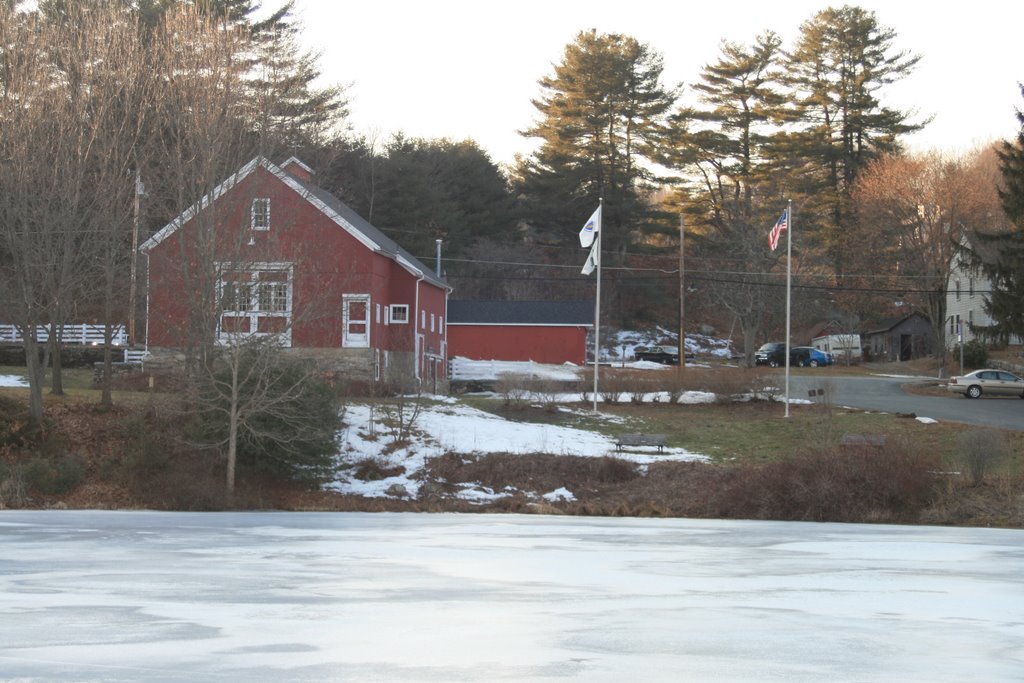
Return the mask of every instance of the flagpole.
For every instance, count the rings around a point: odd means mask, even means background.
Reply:
[[[785,346],[786,350],[785,357],[785,418],[790,417],[790,360],[791,338],[791,246],[794,223],[792,208],[792,200],[789,199],[787,209],[787,269],[786,292],[786,339]]]
[[[684,267],[684,217],[681,211],[679,220],[680,240],[679,265],[679,367],[684,368],[686,364],[685,361],[685,310]]]
[[[594,326],[594,362],[593,411],[597,413],[599,364],[599,341],[601,286],[601,241],[604,230],[603,197],[599,199],[599,210],[600,222],[596,236],[596,271],[597,269]]]

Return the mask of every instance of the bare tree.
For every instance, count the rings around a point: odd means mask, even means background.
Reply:
[[[910,303],[925,313],[931,322],[942,361],[945,356],[946,289],[951,265],[964,230],[985,228],[997,206],[995,186],[979,151],[958,158],[933,152],[914,156],[889,156],[871,164],[858,181],[853,195],[858,220],[845,237],[846,253],[859,255],[859,271],[869,279],[885,298]]]
[[[0,30],[5,47],[2,77],[3,164],[0,175],[4,198],[0,231],[4,261],[3,274],[10,313],[23,333],[29,372],[32,416],[42,418],[42,369],[36,332],[40,325],[49,325],[53,393],[61,393],[61,331],[75,315],[112,321],[113,281],[118,271],[108,258],[116,252],[122,260],[129,253],[117,236],[124,234],[130,203],[125,200],[131,181],[126,175],[138,135],[139,112],[144,108],[147,75],[135,21],[115,3],[98,2],[88,8],[71,4],[58,14],[0,11]]]
[[[212,448],[224,458],[226,490],[234,491],[240,454],[257,443],[267,457],[291,461],[309,454],[310,438],[320,446],[333,443],[332,421],[304,404],[315,387],[315,364],[285,361],[282,356],[297,322],[308,321],[328,312],[315,301],[299,310],[295,304],[293,276],[318,245],[281,239],[295,223],[284,202],[275,201],[271,212],[269,197],[280,190],[260,161],[272,126],[255,132],[251,126],[253,102],[248,97],[249,62],[242,58],[252,50],[250,34],[210,17],[182,8],[169,15],[157,38],[154,60],[168,79],[162,86],[155,119],[159,126],[150,155],[163,161],[148,186],[170,190],[152,200],[186,212],[173,222],[160,258],[174,253],[174,263],[161,273],[184,286],[179,294],[185,319],[175,344],[186,352],[190,389],[186,415],[203,426],[196,443]],[[262,201],[267,201],[267,230],[255,229]],[[317,273],[320,285],[349,273]],[[263,91],[258,106],[274,108],[270,91]],[[168,286],[152,276],[151,287]],[[190,36],[183,45],[180,35]]]

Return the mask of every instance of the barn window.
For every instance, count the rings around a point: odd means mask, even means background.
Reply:
[[[343,299],[343,331],[342,346],[352,348],[365,348],[370,346],[370,294],[344,294]]]
[[[409,306],[406,304],[392,304],[390,307],[390,321],[394,324],[407,324],[409,321]]]
[[[253,230],[265,231],[270,229],[270,198],[257,198],[253,200],[251,210],[251,226]]]
[[[218,285],[221,312],[219,338],[223,343],[236,336],[262,336],[281,335],[289,344],[292,313],[292,273],[290,264],[257,264],[252,267],[241,268],[223,267]]]

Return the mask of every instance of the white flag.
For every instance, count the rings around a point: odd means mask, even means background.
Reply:
[[[588,275],[592,273],[598,264],[599,257],[600,239],[599,241],[594,242],[591,248],[589,255],[581,272],[584,275]]]
[[[591,246],[594,240],[596,234],[600,232],[601,224],[601,205],[598,207],[580,231],[579,236],[581,247],[586,248]]]

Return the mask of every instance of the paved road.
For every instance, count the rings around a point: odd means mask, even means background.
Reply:
[[[918,395],[904,390],[904,385],[916,382],[934,381],[926,378],[873,376],[867,377],[832,376],[825,371],[819,375],[791,375],[791,398],[807,399],[809,389],[832,386],[834,404],[894,413],[913,413],[920,417],[928,417],[945,421],[956,421],[974,425],[1024,430],[1024,400],[1017,398],[986,398],[978,400],[968,400],[957,395],[941,396]]]

